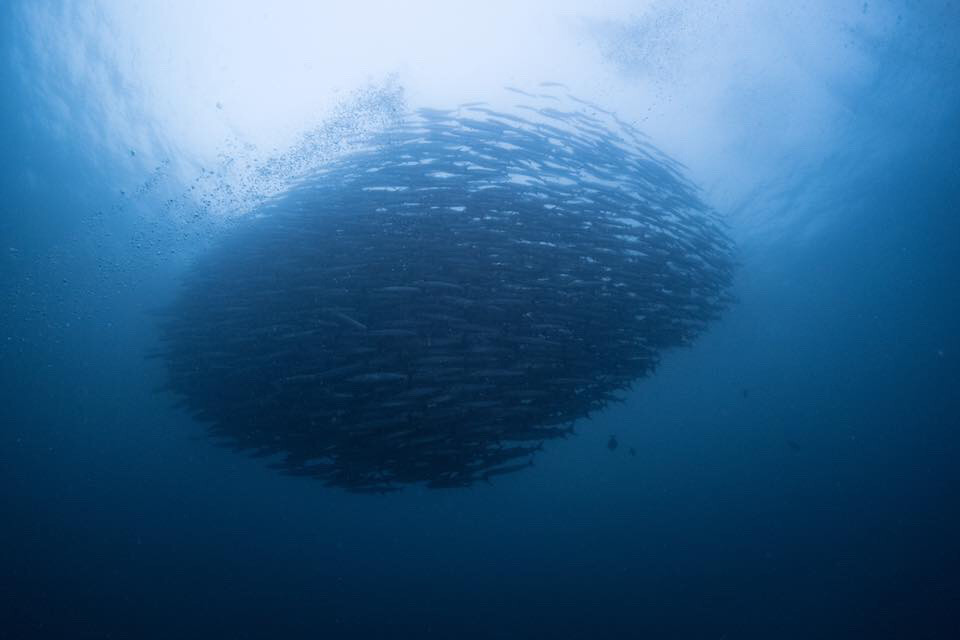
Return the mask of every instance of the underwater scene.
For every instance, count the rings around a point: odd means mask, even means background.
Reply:
[[[9,0],[0,14],[0,640],[44,638],[646,638],[737,639],[960,638],[960,215],[960,5],[949,1],[571,0],[516,2],[301,2]]]

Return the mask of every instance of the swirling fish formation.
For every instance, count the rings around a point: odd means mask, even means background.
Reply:
[[[729,304],[735,250],[716,213],[704,204],[678,167],[627,125],[613,127],[583,109],[530,108],[528,117],[471,104],[452,111],[422,110],[296,186],[246,220],[192,267],[162,333],[170,388],[223,445],[270,458],[273,467],[357,492],[389,492],[418,482],[432,488],[465,486],[528,467],[543,442],[569,434],[575,421],[601,409],[622,391],[654,370],[663,349],[691,343]]]

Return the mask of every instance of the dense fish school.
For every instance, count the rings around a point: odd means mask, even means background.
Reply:
[[[272,202],[240,225],[193,267],[162,331],[170,388],[223,445],[273,458],[274,467],[358,492],[386,492],[414,482],[437,488],[464,486],[527,467],[544,441],[570,434],[574,421],[600,409],[634,381],[653,372],[662,349],[688,343],[729,304],[734,250],[718,219],[672,163],[629,127],[583,106],[568,111],[528,107],[523,118],[472,103],[453,111],[421,110]]]

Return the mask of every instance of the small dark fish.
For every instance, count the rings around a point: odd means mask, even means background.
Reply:
[[[619,445],[617,438],[612,434],[609,439],[607,444],[607,448],[611,451],[613,451],[617,449]]]
[[[745,399],[748,398],[749,394],[749,390],[747,388],[743,388],[741,393],[743,398]]]
[[[629,450],[629,454],[632,456],[636,456],[636,450],[632,447],[630,447]]]
[[[795,441],[796,440],[788,439],[787,442],[788,446],[795,452],[800,452],[801,448],[800,444]]]

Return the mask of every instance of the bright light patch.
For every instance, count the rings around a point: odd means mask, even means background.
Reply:
[[[20,12],[32,36],[32,49],[20,54],[24,78],[40,96],[43,110],[33,116],[60,138],[87,146],[95,157],[134,158],[144,173],[167,161],[171,176],[187,185],[196,175],[216,175],[220,195],[249,188],[264,171],[276,177],[316,168],[325,156],[342,151],[337,138],[364,91],[401,91],[408,106],[446,108],[473,101],[522,104],[525,92],[537,93],[541,82],[557,82],[644,130],[658,146],[685,163],[721,209],[735,209],[775,169],[774,164],[805,158],[814,161],[828,152],[831,134],[851,108],[845,98],[870,81],[875,71],[864,48],[889,34],[895,15],[822,0],[789,11],[760,0],[723,0],[703,6],[676,1],[586,3],[572,0],[460,2],[239,2],[235,0],[25,3]],[[520,89],[505,98],[506,85]]]

